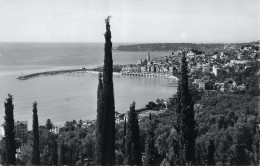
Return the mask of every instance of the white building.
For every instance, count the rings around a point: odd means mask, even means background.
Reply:
[[[1,139],[5,136],[4,127],[3,126],[0,126],[0,140],[3,140]]]
[[[190,50],[187,54],[187,57],[192,58],[196,57],[195,56],[195,53],[191,51]]]
[[[219,76],[223,74],[223,69],[216,65],[214,65],[212,69],[212,73],[213,72],[215,76]]]
[[[249,62],[248,60],[230,60],[230,63],[237,64],[245,64]]]
[[[206,73],[210,72],[210,65],[208,64],[202,64],[203,72],[208,72]]]

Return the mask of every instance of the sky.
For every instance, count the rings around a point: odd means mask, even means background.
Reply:
[[[255,41],[260,39],[260,0],[0,0],[0,42],[104,42],[105,24],[104,20],[108,16],[112,16],[111,21],[112,42],[137,43],[172,43],[189,42],[193,43],[240,42],[248,42]]]

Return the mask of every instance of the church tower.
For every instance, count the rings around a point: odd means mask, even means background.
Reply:
[[[150,56],[148,51],[147,60],[148,61],[150,61]]]

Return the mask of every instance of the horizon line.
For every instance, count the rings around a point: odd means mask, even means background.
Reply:
[[[247,41],[241,42],[113,42],[111,43],[120,44],[241,44],[245,43],[260,42],[260,38],[259,40],[246,42]],[[37,44],[44,43],[51,43],[55,44],[64,43],[73,44],[71,43],[78,44],[82,44],[86,43],[91,44],[104,44],[105,42],[76,42],[58,41],[0,41],[0,44],[5,43],[39,43]]]

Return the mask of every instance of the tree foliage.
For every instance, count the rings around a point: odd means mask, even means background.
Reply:
[[[99,81],[97,95],[97,113],[96,130],[96,141],[97,139],[96,148],[96,164],[101,164],[102,158],[103,143],[102,142],[104,141],[102,136],[104,128],[104,123],[101,123],[104,121],[103,117],[104,111],[103,113],[104,108],[103,93],[103,85],[102,76],[100,72],[99,77]]]
[[[32,164],[35,165],[40,165],[40,158],[39,141],[39,131],[38,127],[39,127],[38,121],[37,108],[37,102],[34,102],[33,105],[33,145],[32,160]]]
[[[98,101],[98,113],[97,118],[99,118],[97,123],[98,127],[97,134],[98,143],[97,148],[97,157],[96,164],[101,165],[114,165],[115,163],[115,108],[113,80],[113,70],[112,47],[111,37],[110,24],[110,15],[105,21],[106,25],[105,40],[105,55],[104,59],[103,78],[102,101]],[[98,92],[99,94],[99,89]]]
[[[149,116],[149,121],[148,125],[146,141],[145,148],[145,159],[144,164],[148,166],[152,165],[156,160],[157,156],[158,158],[157,149],[155,147],[155,136],[154,132],[156,125],[155,127],[154,121],[153,123],[151,116],[151,112]]]
[[[175,157],[179,163],[179,164],[190,163],[194,164],[195,162],[195,146],[196,134],[195,127],[194,108],[191,94],[190,93],[188,86],[188,74],[187,63],[185,53],[184,51],[182,57],[181,62],[182,60],[181,69],[181,78],[178,85],[177,100],[177,107],[176,111],[177,115],[177,119],[175,123],[174,128],[177,132],[177,136],[174,140],[174,146]]]
[[[207,149],[208,150],[207,155],[207,164],[210,165],[215,165],[214,152],[215,154],[215,146],[213,140],[210,140],[210,142]]]
[[[138,116],[135,110],[135,102],[133,102],[130,106],[130,111],[128,111],[128,119],[126,137],[126,143],[125,164],[128,165],[142,165],[142,156],[140,148],[140,142],[139,131]]]
[[[46,126],[47,130],[51,130],[53,127],[53,125],[50,119],[47,119],[46,124]]]
[[[5,108],[5,118],[4,116],[5,121],[4,125],[5,135],[5,155],[6,155],[4,159],[6,165],[11,165],[9,164],[14,165],[16,160],[15,156],[16,152],[15,134],[14,131],[14,120],[13,109],[14,111],[13,99],[12,95],[8,94],[8,99],[7,97],[5,104],[4,102]]]
[[[65,152],[64,143],[61,141],[59,141],[58,154],[58,165],[60,166],[64,165],[65,161],[65,156],[64,158]]]
[[[216,164],[227,164],[227,163],[235,165],[257,165],[259,156],[259,150],[255,150],[259,148],[259,129],[257,125],[258,121],[257,116],[258,116],[257,109],[257,97],[254,97],[246,95],[222,94],[213,96],[203,97],[200,103],[203,106],[200,110],[199,114],[196,115],[196,120],[198,123],[198,136],[196,141],[196,145],[201,147],[200,150],[200,154],[202,162],[207,163],[208,153],[209,147],[205,146],[205,142],[210,142],[210,140],[214,141],[215,151],[214,155],[214,159]]]

